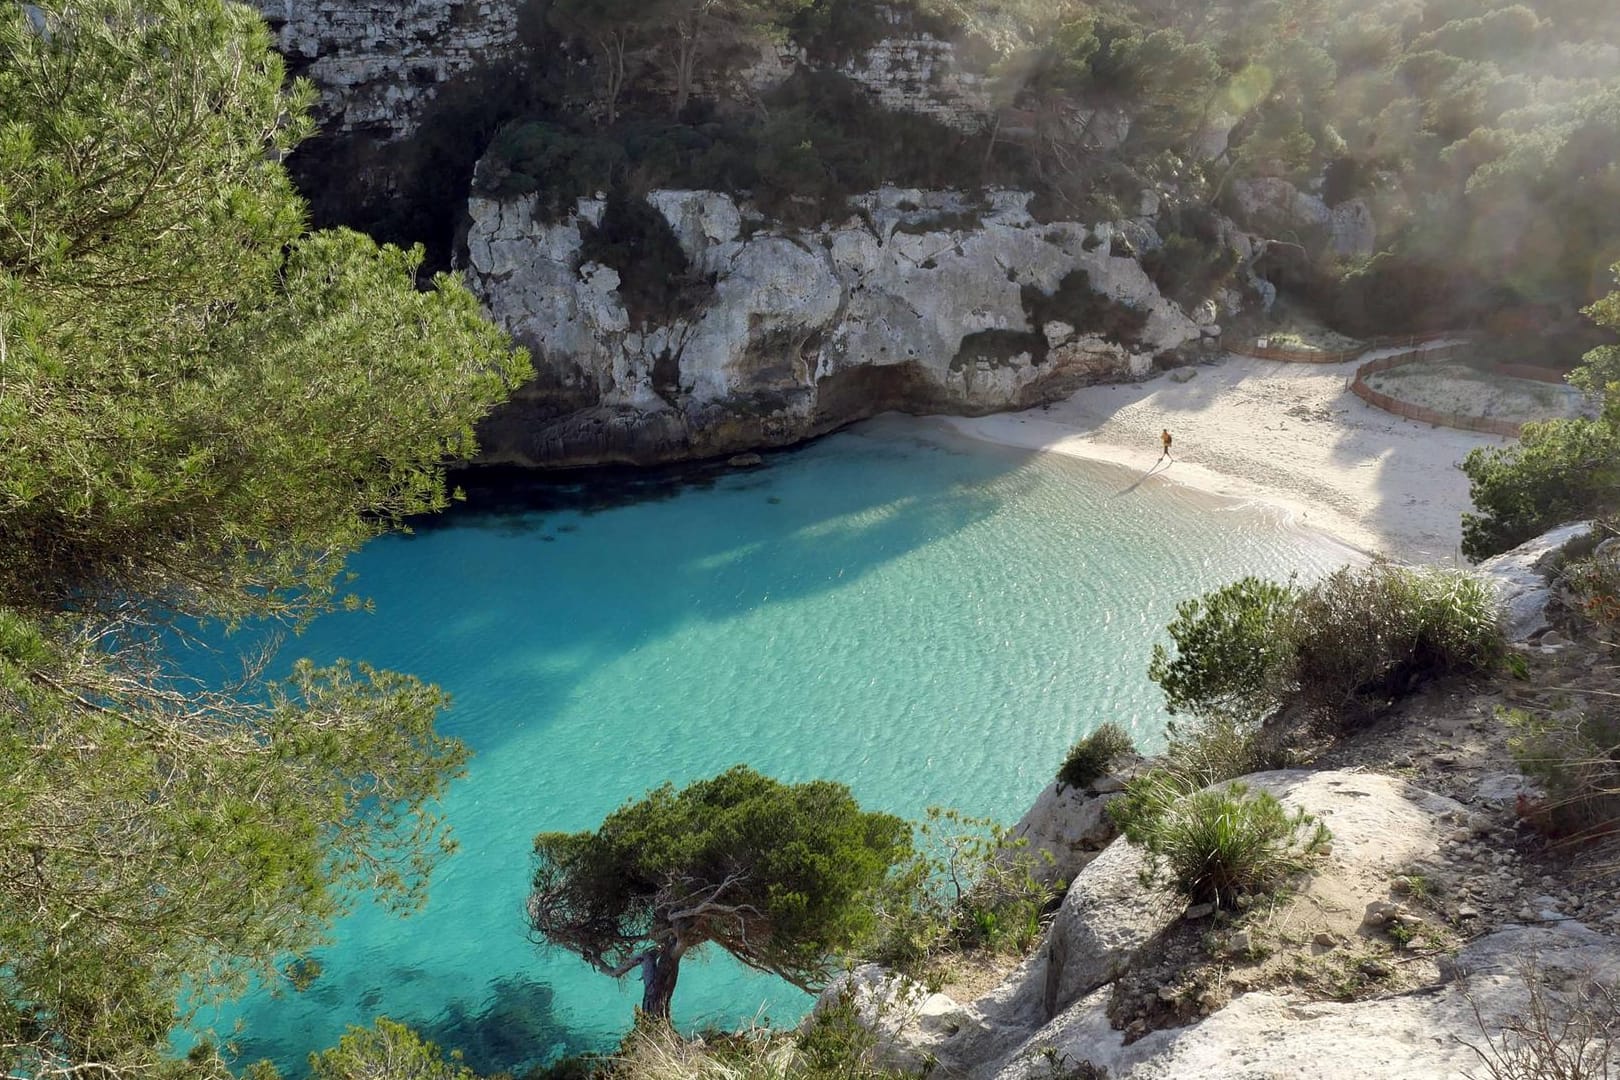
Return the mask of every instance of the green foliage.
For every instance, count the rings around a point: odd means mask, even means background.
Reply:
[[[1144,848],[1149,858],[1148,879],[1162,878],[1193,903],[1215,903],[1223,907],[1234,907],[1238,898],[1276,888],[1309,868],[1332,837],[1324,825],[1302,810],[1289,813],[1273,795],[1251,791],[1241,783],[1184,794],[1168,782],[1157,789],[1158,803],[1148,811],[1125,817],[1121,823],[1127,840]]]
[[[1475,511],[1463,515],[1463,552],[1475,562],[1509,549],[1557,525],[1614,510],[1620,486],[1620,395],[1612,392],[1620,378],[1620,347],[1609,345],[1591,351],[1569,381],[1603,404],[1600,417],[1552,421],[1526,425],[1517,446],[1476,448],[1463,462]],[[1588,309],[1590,317],[1609,330],[1620,330],[1620,292],[1614,292]],[[1620,263],[1613,270],[1620,276]]]
[[[1057,782],[1082,789],[1107,773],[1120,757],[1136,753],[1136,747],[1128,732],[1116,723],[1108,720],[1073,745],[1057,774]]]
[[[1036,878],[1037,861],[997,823],[934,807],[916,828],[919,843],[910,860],[892,877],[875,904],[877,932],[861,951],[864,957],[911,976],[926,977],[942,957],[964,950],[979,949],[1020,954],[1027,952],[1039,935],[1040,917],[1052,895],[1051,888]]]
[[[654,993],[666,975],[669,992],[681,957],[690,950],[713,942],[747,964],[807,988],[826,980],[834,954],[865,936],[872,929],[872,912],[864,902],[910,850],[910,827],[891,815],[863,812],[843,785],[822,781],[787,785],[741,766],[678,791],[668,784],[612,813],[595,832],[540,834],[535,841],[536,866],[528,909],[531,926],[548,944],[574,952],[597,968],[622,973],[638,963],[654,964],[658,978],[647,977],[647,1012],[667,1016],[668,998]]]
[[[1509,549],[1553,527],[1612,508],[1620,483],[1620,433],[1610,419],[1551,420],[1525,425],[1518,446],[1475,448],[1461,464],[1469,479],[1474,512],[1464,514],[1462,549],[1475,562]]]
[[[920,187],[956,187],[966,178],[994,180],[1008,175],[992,162],[987,173],[983,138],[959,133],[928,117],[885,110],[862,88],[836,73],[803,71],[767,94],[764,115],[728,116],[693,125],[629,117],[612,127],[582,128],[559,121],[530,121],[506,126],[494,140],[474,182],[479,189],[495,195],[536,194],[542,215],[549,218],[572,210],[578,198],[621,188],[634,195],[656,187],[701,188],[749,192],[755,205],[784,221],[810,222],[846,213],[848,196],[889,183]]]
[[[1134,344],[1140,341],[1149,317],[1147,311],[1092,289],[1088,270],[1076,269],[1066,274],[1060,281],[1056,290],[1048,295],[1032,284],[1021,289],[1022,304],[1032,326],[1040,327],[1051,321],[1062,321],[1102,336],[1107,340],[1124,344]]]
[[[620,274],[619,294],[634,325],[665,322],[693,311],[712,290],[712,282],[696,275],[669,222],[645,200],[616,192],[609,196],[598,225],[582,225],[581,260],[599,262]]]
[[[1237,251],[1215,239],[1205,239],[1178,233],[1170,233],[1160,248],[1144,253],[1141,259],[1142,267],[1154,281],[1163,295],[1189,308],[1214,295],[1231,281],[1240,261]]]
[[[1446,675],[1490,672],[1501,662],[1505,647],[1494,591],[1486,581],[1466,573],[1435,569],[1417,570],[1379,561],[1360,569],[1342,568],[1303,593],[1295,606],[1293,679],[1301,702],[1343,720],[1359,703],[1377,705],[1409,693],[1419,682]]]
[[[204,1000],[241,989],[250,973],[300,985],[318,970],[303,960],[335,915],[367,895],[412,908],[448,838],[431,808],[467,752],[432,728],[444,695],[412,678],[355,664],[295,665],[284,679],[266,679],[266,642],[222,648],[220,669],[242,671],[228,686],[196,681],[176,649],[202,619],[232,626],[248,618],[295,626],[344,602],[344,557],[369,538],[446,503],[443,460],[473,453],[473,426],[528,370],[457,279],[438,277],[426,293],[416,288],[420,256],[348,232],[312,233],[280,161],[309,131],[307,85],[291,85],[256,12],[215,0],[85,0],[0,9],[0,549],[0,770],[0,863],[21,869],[0,881],[0,1058],[16,1074],[42,1078],[97,1067],[114,1074],[223,1071],[206,1047],[185,1063],[164,1064],[183,989]]]
[[[351,1027],[335,1047],[310,1056],[310,1074],[313,1080],[475,1080],[475,1074],[461,1064],[456,1056],[447,1059],[438,1046],[424,1039],[410,1028],[384,1017],[377,1020],[371,1028]]]
[[[1620,827],[1620,716],[1611,709],[1568,709],[1552,712],[1502,710],[1502,716],[1512,729],[1509,745],[1522,771],[1540,787],[1545,794],[1537,798],[1521,797],[1518,812],[1546,835],[1564,840],[1589,840],[1613,835]]]
[[[1176,617],[1167,628],[1176,649],[1174,657],[1161,645],[1155,644],[1148,675],[1164,691],[1167,710],[1173,714],[1184,712],[1234,721],[1251,721],[1271,713],[1291,689],[1288,678],[1293,648],[1288,631],[1299,589],[1253,577],[1248,577],[1178,606]]]
[[[1167,710],[1190,713],[1209,724],[1210,746],[1221,753],[1239,748],[1231,739],[1289,704],[1345,724],[1367,708],[1404,695],[1424,679],[1492,670],[1503,657],[1504,647],[1493,591],[1482,581],[1464,573],[1403,568],[1379,561],[1365,568],[1343,568],[1305,590],[1250,577],[1181,605],[1169,631],[1177,649],[1175,655],[1156,645],[1148,676],[1165,690]]]

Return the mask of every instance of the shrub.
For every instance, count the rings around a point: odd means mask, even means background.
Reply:
[[[1127,840],[1146,849],[1149,861],[1145,880],[1165,879],[1192,903],[1212,903],[1231,908],[1240,896],[1273,889],[1311,866],[1331,837],[1326,827],[1301,809],[1290,814],[1274,796],[1264,792],[1253,793],[1240,782],[1183,795],[1176,777],[1166,774],[1158,778],[1121,822]]]
[[[1574,602],[1587,618],[1608,629],[1620,628],[1620,553],[1609,551],[1602,555],[1595,555],[1575,560],[1565,566],[1560,573],[1560,580],[1569,591]]]
[[[1111,297],[1092,288],[1089,272],[1079,268],[1064,276],[1053,293],[1047,295],[1034,285],[1024,286],[1021,292],[1022,305],[1031,325],[1038,327],[1055,320],[1074,326],[1083,334],[1097,334],[1109,341],[1124,344],[1139,343],[1149,317],[1147,311]]]
[[[1057,774],[1056,780],[1061,784],[1082,788],[1108,773],[1119,757],[1136,753],[1136,748],[1129,734],[1119,725],[1111,721],[1106,722],[1074,744]]]
[[[1155,644],[1148,675],[1164,692],[1169,713],[1188,712],[1228,723],[1248,722],[1269,714],[1283,702],[1288,688],[1293,649],[1288,633],[1289,620],[1300,593],[1294,586],[1247,576],[1237,582],[1178,605],[1176,617],[1167,628],[1177,650],[1173,659],[1162,645]]]
[[[1409,569],[1378,561],[1367,567],[1342,569],[1305,590],[1251,577],[1182,604],[1168,629],[1177,649],[1174,656],[1156,644],[1148,676],[1162,687],[1170,713],[1187,712],[1215,725],[1209,732],[1220,739],[1255,730],[1260,721],[1296,703],[1319,715],[1346,722],[1370,705],[1403,695],[1427,678],[1492,670],[1506,654],[1494,593],[1482,580],[1460,572]]]
[[[1480,1080],[1609,1080],[1620,1057],[1620,985],[1595,977],[1590,969],[1575,973],[1574,988],[1561,995],[1550,989],[1554,982],[1570,986],[1569,973],[1544,970],[1534,957],[1525,957],[1518,966],[1518,975],[1526,994],[1525,1009],[1488,1024],[1476,996],[1464,989],[1483,1042],[1458,1039],[1478,1057],[1484,1070]]]
[[[928,809],[926,820],[916,825],[917,847],[911,862],[900,870],[876,904],[878,931],[863,956],[913,977],[925,974],[941,956],[968,948],[1025,953],[1039,935],[1040,916],[1053,896],[1053,889],[1035,877],[1035,858],[1021,841],[1011,841],[1005,829],[991,821],[937,808]]]
[[[1427,678],[1490,671],[1500,663],[1506,651],[1494,593],[1486,582],[1469,574],[1444,570],[1403,568],[1380,561],[1364,568],[1343,568],[1318,583],[1300,597],[1292,612],[1295,655],[1292,676],[1300,701],[1343,721],[1347,707],[1354,716],[1360,706],[1405,695]]]
[[[1542,788],[1544,796],[1537,799],[1522,798],[1518,811],[1547,836],[1576,841],[1611,835],[1620,830],[1620,716],[1596,711],[1567,710],[1549,713],[1532,713],[1520,710],[1506,710],[1501,714],[1513,730],[1508,743],[1522,771]]]
[[[696,274],[666,218],[644,199],[615,191],[608,199],[598,226],[582,223],[581,260],[598,262],[617,271],[620,277],[619,293],[633,326],[664,322],[694,312],[712,292],[712,281]]]
[[[1526,424],[1518,444],[1506,447],[1479,447],[1469,453],[1461,467],[1470,480],[1470,497],[1477,511],[1462,515],[1462,552],[1475,562],[1507,550],[1565,522],[1614,509],[1620,477],[1620,410],[1610,407],[1602,418],[1557,420]]]

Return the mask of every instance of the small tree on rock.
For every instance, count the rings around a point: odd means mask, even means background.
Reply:
[[[668,1018],[682,958],[693,949],[713,942],[750,967],[777,975],[808,991],[827,981],[832,954],[855,943],[870,930],[873,916],[866,899],[910,849],[910,826],[893,815],[862,811],[845,785],[824,781],[787,785],[740,765],[714,778],[676,791],[669,783],[612,813],[596,831],[539,834],[535,842],[537,861],[528,908],[530,927],[544,943],[571,951],[613,978],[639,969],[644,985],[642,1010],[651,1016]]]

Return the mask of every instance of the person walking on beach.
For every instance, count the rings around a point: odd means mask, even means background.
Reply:
[[[1161,433],[1161,441],[1163,449],[1161,459],[1169,456],[1173,462],[1173,457],[1171,453],[1173,438],[1168,429],[1163,429]]]

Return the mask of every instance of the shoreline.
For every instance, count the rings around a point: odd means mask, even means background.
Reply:
[[[1174,483],[1221,497],[1260,503],[1281,512],[1289,523],[1358,551],[1422,565],[1467,566],[1460,552],[1460,517],[1470,506],[1467,479],[1457,466],[1475,447],[1506,445],[1508,439],[1420,424],[1378,410],[1349,391],[1347,382],[1359,361],[1317,366],[1228,355],[1219,363],[1196,367],[1194,377],[1179,384],[1163,373],[1145,382],[1084,387],[1066,399],[1024,411],[983,416],[934,418],[959,434],[997,444],[1108,463],[1137,471],[1146,484]],[[1176,439],[1172,463],[1160,464],[1160,428],[1168,428]]]

